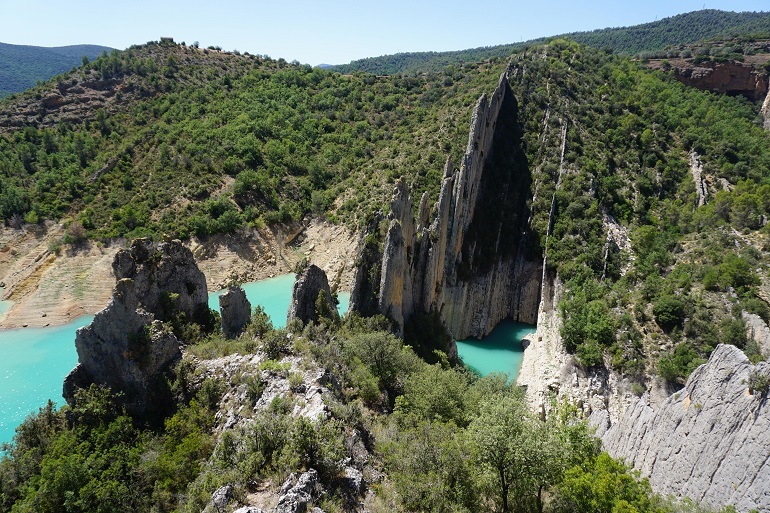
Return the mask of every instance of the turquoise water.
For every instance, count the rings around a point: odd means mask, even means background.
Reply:
[[[285,328],[288,311],[291,302],[292,290],[296,275],[292,273],[254,282],[246,283],[241,285],[253,308],[260,304],[270,318],[275,328]],[[338,297],[339,301],[338,310],[341,314],[345,314],[348,308],[350,296],[349,292],[339,292]],[[219,297],[225,290],[221,290],[209,294],[209,307],[219,312]]]
[[[64,401],[61,397],[64,378],[77,363],[77,355],[74,345],[74,337],[76,329],[89,324],[94,317],[83,316],[66,325],[44,328],[26,328],[0,331],[0,370],[0,442],[10,442],[16,426],[20,424],[28,414],[45,405],[49,398],[60,404]]]
[[[90,323],[94,316],[83,316],[66,325],[46,328],[26,328],[0,331],[0,352],[4,357],[0,359],[0,443],[10,442],[17,426],[31,413],[44,406],[49,398],[60,404],[64,378],[77,363],[77,355],[74,344],[75,330]],[[252,305],[262,305],[276,328],[284,327],[291,298],[295,274],[289,274],[242,285]],[[341,313],[346,313],[350,294],[342,291],[339,295],[339,309]],[[218,297],[223,291],[209,293],[209,306],[218,311]],[[0,302],[0,317],[10,308],[11,302]]]
[[[337,297],[338,295],[338,311],[342,317],[347,313],[349,307],[350,297],[350,292],[338,292]]]
[[[489,335],[481,340],[475,339],[468,339],[457,342],[458,353],[465,365],[475,372],[483,376],[495,372],[501,372],[507,374],[511,380],[515,380],[518,374],[523,357],[522,339],[528,334],[535,331],[536,326],[507,320],[499,323]]]
[[[241,285],[253,308],[260,304],[272,321],[275,328],[285,327],[287,315],[291,299],[293,284],[296,276],[292,273],[254,282],[246,283]],[[218,298],[225,290],[221,290],[209,294],[209,307],[219,312]]]

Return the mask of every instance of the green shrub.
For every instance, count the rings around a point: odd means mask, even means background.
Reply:
[[[657,298],[653,304],[653,314],[658,325],[666,331],[669,331],[676,327],[680,326],[684,320],[686,313],[685,303],[680,299],[671,295],[664,295]]]
[[[669,383],[673,383],[684,382],[693,370],[705,362],[689,344],[685,343],[679,343],[671,354],[665,355],[660,358],[657,367],[659,375]]]
[[[754,369],[749,376],[748,382],[749,392],[752,394],[756,394],[764,397],[770,389],[770,376],[762,373]]]

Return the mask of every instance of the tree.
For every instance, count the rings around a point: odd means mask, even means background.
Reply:
[[[557,489],[554,505],[554,512],[572,512],[576,511],[601,513],[645,511],[650,511],[652,491],[647,480],[640,480],[622,463],[612,458],[606,453],[602,453],[591,463],[585,466],[575,466],[566,472],[564,480]]]
[[[530,414],[522,401],[508,395],[501,395],[492,398],[483,404],[479,415],[469,426],[468,430],[471,442],[475,446],[478,462],[482,468],[494,476],[495,486],[503,513],[509,512],[509,496],[512,486],[518,485],[524,478],[527,456],[523,441],[527,434]]]

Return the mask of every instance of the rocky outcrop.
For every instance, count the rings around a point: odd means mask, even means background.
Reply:
[[[421,198],[416,220],[409,188],[402,179],[397,183],[393,195],[381,260],[371,265],[370,258],[362,258],[351,297],[352,308],[376,304],[375,312],[361,311],[365,314],[383,313],[392,319],[400,333],[414,313],[438,313],[445,326],[455,338],[487,335],[497,323],[506,318],[529,323],[536,323],[542,270],[542,259],[528,223],[531,175],[521,144],[521,128],[518,118],[518,104],[508,84],[507,74],[503,74],[492,97],[482,96],[474,109],[468,145],[459,170],[454,169],[451,160],[446,163],[439,197],[431,212],[426,195]]]
[[[608,426],[607,415],[594,417],[606,449],[612,456],[622,458],[641,471],[658,493],[685,496],[712,506],[732,504],[741,512],[756,509],[763,511],[770,510],[770,443],[768,433],[770,414],[766,392],[749,389],[750,375],[770,376],[770,363],[766,362],[753,366],[738,348],[728,345],[719,345],[706,363],[695,370],[682,390],[670,396],[656,409],[650,406],[646,394],[629,408],[618,423]]]
[[[308,506],[320,496],[321,488],[318,478],[318,474],[316,470],[312,468],[298,476],[292,473],[282,486],[280,492],[280,496],[276,507],[273,513],[303,513],[309,510]]]
[[[769,90],[762,105],[761,109],[761,113],[763,117],[764,121],[763,125],[766,130],[770,130],[770,90]]]
[[[682,62],[680,66],[674,66],[672,70],[676,79],[685,84],[699,89],[716,92],[721,94],[738,95],[743,95],[754,101],[764,101],[768,93],[768,74],[756,69],[751,65],[736,61],[716,62],[707,61],[696,64]]]
[[[633,390],[633,382],[606,368],[587,370],[576,363],[575,356],[568,353],[563,345],[560,333],[563,321],[557,306],[564,294],[564,286],[558,276],[546,271],[543,280],[543,287],[536,331],[523,341],[524,349],[522,362],[516,384],[525,387],[528,402],[533,410],[545,417],[554,397],[565,398],[580,409],[585,416],[601,412],[616,421],[637,398]],[[656,401],[662,400],[658,383],[653,383],[651,393]]]
[[[297,279],[293,287],[292,298],[286,322],[290,322],[294,319],[299,319],[305,324],[312,322],[316,323],[320,322],[320,316],[329,316],[334,319],[340,318],[332,300],[328,278],[322,269],[315,265],[310,264]],[[327,312],[319,312],[316,305],[320,293],[329,307]]]
[[[221,323],[223,334],[225,338],[232,339],[240,335],[249,321],[251,316],[251,305],[247,298],[244,290],[238,286],[232,286],[219,297],[219,302],[221,317]]]
[[[702,206],[706,203],[709,193],[706,181],[703,172],[702,164],[699,156],[693,149],[690,153],[690,165],[691,173],[695,185],[697,197],[697,206]]]
[[[190,320],[208,312],[208,292],[205,276],[198,267],[190,250],[179,241],[173,241],[156,244],[150,239],[135,239],[129,249],[117,252],[112,267],[117,281],[126,278],[133,280],[142,307],[145,311],[153,314],[157,319],[166,320],[177,311],[182,311]]]
[[[96,314],[91,324],[77,331],[75,342],[79,363],[66,378],[64,384],[64,396],[71,404],[78,388],[86,388],[91,384],[104,385],[121,394],[120,400],[132,416],[151,419],[162,418],[170,398],[166,375],[181,355],[178,341],[172,330],[161,321],[180,311],[193,318],[208,308],[205,278],[196,266],[191,253],[178,241],[156,244],[146,239],[135,240],[130,249],[118,251],[113,262],[113,270],[118,280],[111,300],[107,307]]]
[[[766,358],[770,358],[770,328],[760,316],[743,311],[742,317],[746,325],[748,339],[755,342],[761,354]]]

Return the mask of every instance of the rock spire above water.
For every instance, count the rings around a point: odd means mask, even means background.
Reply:
[[[351,308],[367,315],[381,313],[391,318],[400,333],[414,313],[438,313],[445,326],[455,338],[487,335],[498,322],[507,318],[528,323],[536,323],[542,272],[542,257],[530,228],[528,202],[531,198],[531,176],[521,142],[522,130],[518,117],[518,104],[509,86],[507,74],[503,74],[491,97],[481,96],[473,112],[468,145],[459,170],[448,160],[445,167],[439,197],[431,212],[426,194],[421,198],[416,220],[409,186],[401,179],[395,185],[381,259],[372,258],[371,247],[364,248],[351,298]]]
[[[318,323],[321,316],[327,316],[334,320],[338,319],[339,315],[331,295],[328,279],[324,271],[316,265],[311,264],[298,276],[293,287],[292,297],[287,318],[288,324],[294,319],[300,319],[305,325],[311,322]],[[319,304],[319,296],[324,300]],[[319,311],[319,306],[325,311]]]
[[[94,384],[107,386],[115,393],[119,393],[128,413],[141,418],[163,418],[170,397],[165,375],[181,357],[180,342],[164,322],[177,312],[183,312],[189,320],[193,320],[208,312],[206,283],[204,274],[198,269],[191,252],[178,241],[156,244],[147,238],[133,241],[131,248],[117,252],[113,264],[113,270],[118,281],[108,306],[96,314],[91,324],[78,330],[75,341],[79,363],[66,378],[64,384],[64,396],[71,404],[77,390]]]

